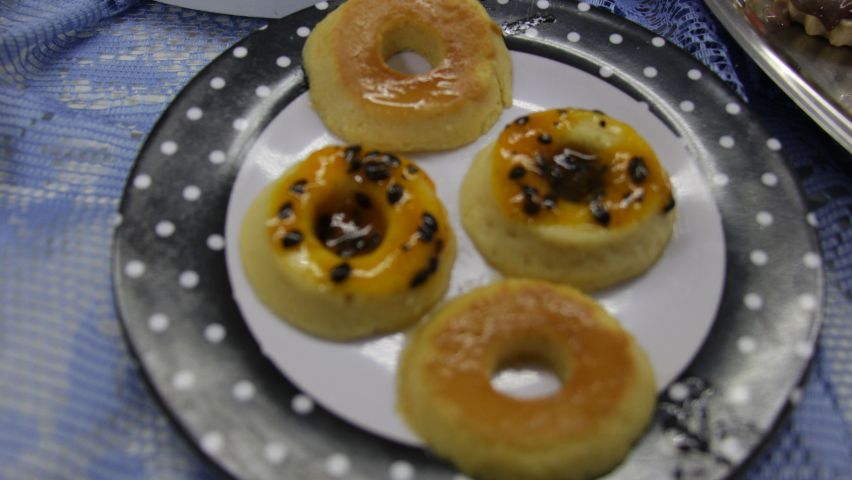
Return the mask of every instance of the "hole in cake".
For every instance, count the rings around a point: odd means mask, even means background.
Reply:
[[[380,207],[380,203],[363,192],[350,192],[330,199],[320,206],[314,219],[314,228],[316,236],[324,246],[342,258],[349,258],[370,253],[380,245],[385,235],[386,229],[386,219]]]
[[[426,58],[416,52],[408,51],[404,51],[395,54],[386,60],[387,65],[394,70],[401,73],[414,75],[429,72],[433,68]]]
[[[541,359],[529,356],[515,357],[508,361],[500,363],[491,376],[491,384],[495,391],[510,397],[523,400],[529,400],[547,397],[557,393],[562,387],[562,380],[555,369],[547,362]]]
[[[383,33],[380,44],[380,55],[388,67],[400,73],[408,75],[415,75],[429,72],[441,63],[445,55],[445,48],[437,33],[430,26],[407,22],[403,22],[392,26]]]

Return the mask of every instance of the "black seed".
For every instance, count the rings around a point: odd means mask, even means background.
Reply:
[[[545,133],[538,136],[538,141],[543,144],[549,144],[552,142],[552,138],[549,134]]]
[[[378,161],[386,164],[392,167],[398,167],[402,164],[399,158],[392,154],[378,151],[371,151],[366,153],[364,157],[364,161]]]
[[[518,179],[522,178],[525,174],[526,173],[526,169],[522,166],[519,165],[512,168],[509,173],[509,178],[512,179]]]
[[[592,215],[597,222],[603,226],[607,226],[610,221],[610,215],[605,206],[598,200],[594,200],[589,204]]]
[[[628,166],[628,172],[631,179],[636,183],[641,183],[645,181],[649,175],[649,171],[643,157],[639,156],[635,156],[630,159]]]
[[[605,120],[601,120],[599,123],[600,127],[606,127],[606,122]]]
[[[541,209],[541,205],[536,201],[528,198],[524,200],[523,207],[524,212],[529,215],[534,215],[538,213]]]
[[[527,116],[523,116],[518,118],[514,121],[514,124],[522,126],[527,124],[529,121],[529,117]]]
[[[357,171],[361,168],[361,161],[359,157],[361,147],[357,145],[351,146],[345,149],[344,153],[344,157],[349,166],[347,170],[350,173]]]
[[[417,272],[412,278],[410,282],[410,288],[414,288],[422,284],[428,279],[431,274],[428,269],[424,269]]]
[[[335,283],[340,283],[347,279],[351,272],[351,266],[345,262],[338,265],[331,270],[330,275],[331,280]]]
[[[356,202],[361,208],[368,209],[372,207],[372,202],[369,197],[365,194],[361,192],[357,192],[355,195]]]
[[[667,213],[673,209],[675,209],[674,208],[676,204],[675,200],[673,196],[670,196],[668,201],[664,207],[663,209],[663,213]]]
[[[279,209],[277,213],[277,218],[282,219],[287,219],[293,215],[292,202],[287,202],[282,205]]]
[[[555,207],[556,201],[556,197],[552,194],[547,194],[542,201],[541,206],[547,209],[551,209]]]
[[[301,232],[297,230],[293,230],[286,233],[286,234],[283,238],[282,243],[285,248],[290,248],[298,245],[302,242],[303,236]]]
[[[438,221],[429,213],[427,212],[422,215],[422,220],[421,224],[418,228],[418,232],[420,237],[426,242],[430,242],[438,229]]]
[[[403,187],[399,184],[395,183],[388,188],[387,193],[387,199],[390,205],[394,205],[402,198],[404,191]]]
[[[292,184],[290,188],[290,191],[297,194],[302,194],[304,193],[306,188],[307,180],[303,179],[301,179]]]
[[[538,194],[539,194],[538,190],[534,187],[529,185],[524,185],[521,190],[525,198],[537,198]]]
[[[364,166],[365,174],[368,179],[372,181],[380,181],[388,179],[390,175],[387,164],[381,161],[375,160],[365,161]]]

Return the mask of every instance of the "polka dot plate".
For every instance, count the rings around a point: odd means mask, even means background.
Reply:
[[[805,207],[783,157],[782,141],[769,137],[745,105],[709,71],[663,39],[585,3],[567,5],[538,1],[483,1],[505,34],[515,67],[515,103],[492,130],[471,146],[449,152],[414,157],[436,182],[460,239],[450,296],[494,279],[457,223],[457,186],[474,152],[495,138],[502,125],[524,112],[567,106],[598,108],[635,126],[652,144],[671,175],[677,193],[679,216],[674,238],[658,265],[637,281],[595,295],[649,351],[660,385],[655,421],[621,466],[606,477],[619,479],[726,478],[741,468],[767,437],[783,412],[800,397],[798,386],[812,355],[820,319],[822,268]],[[231,242],[242,212],[260,187],[311,150],[336,141],[311,111],[306,95],[308,84],[301,67],[301,47],[314,25],[338,4],[324,2],[272,23],[244,39],[206,67],[178,96],[149,135],[128,182],[114,245],[114,282],[118,308],[127,338],[156,394],[179,427],[218,468],[236,478],[463,479],[450,465],[434,458],[400,422],[393,410],[393,364],[405,334],[343,346],[304,338],[254,304]],[[365,351],[386,355],[373,363],[363,361]]]

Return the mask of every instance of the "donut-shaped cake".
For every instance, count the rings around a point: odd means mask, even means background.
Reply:
[[[568,283],[587,291],[603,288],[633,277],[645,271],[659,258],[671,236],[675,217],[675,202],[668,176],[648,143],[630,126],[598,111],[568,109],[545,111],[518,118],[504,129],[497,140],[477,155],[463,182],[460,202],[462,223],[483,256],[504,274]]]
[[[444,209],[428,176],[408,159],[379,151],[367,151],[357,146],[333,146],[318,150],[267,186],[250,205],[241,225],[239,249],[245,273],[258,298],[276,315],[306,332],[329,339],[345,340],[401,329],[413,323],[446,292],[455,255],[455,240]]]
[[[449,460],[466,475],[489,480],[580,480],[602,475],[620,462],[649,423],[655,402],[656,391],[653,371],[645,354],[630,335],[592,299],[569,286],[534,280],[513,279],[483,287],[451,300],[418,326],[403,351],[397,377],[399,410],[409,425],[440,456]],[[561,389],[548,396],[521,400],[494,390],[490,378],[502,367],[520,360],[536,361],[550,367],[562,382]]]
[[[432,0],[428,2],[405,0],[348,0],[319,23],[307,39],[303,53],[304,67],[308,77],[310,98],[316,111],[328,129],[350,143],[368,144],[380,149],[395,151],[420,151],[450,149],[473,141],[492,126],[505,106],[511,105],[511,61],[500,30],[477,0]],[[385,60],[402,51],[413,51],[425,58],[433,68],[427,72],[410,74],[392,69]]]

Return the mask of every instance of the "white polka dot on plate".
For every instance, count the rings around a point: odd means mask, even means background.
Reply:
[[[726,174],[722,173],[717,173],[713,175],[712,180],[715,185],[720,186],[724,186],[728,185],[729,181],[729,177]]]
[[[187,289],[191,289],[195,288],[198,284],[200,279],[199,275],[194,271],[189,270],[182,272],[179,276],[179,283],[183,288]]]
[[[734,138],[728,135],[723,135],[723,136],[719,138],[719,143],[723,148],[727,148],[729,149],[734,147],[735,143],[735,142]]]
[[[301,415],[306,415],[313,411],[314,407],[314,403],[312,399],[306,395],[302,394],[298,394],[294,396],[291,402],[291,407],[293,411]]]
[[[777,185],[778,181],[778,177],[774,173],[768,172],[761,175],[761,181],[765,186],[773,187]]]
[[[290,58],[286,56],[281,56],[276,59],[276,65],[282,68],[285,68],[291,65],[291,63],[292,63]]]
[[[254,385],[251,381],[245,380],[237,381],[232,388],[232,394],[234,398],[238,401],[242,402],[246,402],[250,400],[254,397],[256,393],[256,389]]]
[[[607,66],[604,66],[599,69],[599,73],[601,77],[607,78],[613,75],[613,73],[614,73],[612,68]]]
[[[497,3],[501,5],[505,5],[507,4],[509,0],[497,0]]]
[[[754,311],[759,310],[763,307],[763,298],[759,294],[753,293],[749,293],[744,296],[743,302],[745,306],[750,310]]]
[[[822,263],[820,256],[816,253],[812,252],[807,252],[803,257],[803,261],[804,265],[808,268],[815,269],[820,267]]]
[[[225,240],[223,236],[218,234],[213,234],[208,237],[206,242],[208,247],[212,250],[217,251],[222,250],[225,245]]]
[[[672,383],[667,392],[670,398],[675,401],[682,401],[686,399],[689,395],[689,391],[688,387],[681,383]]]
[[[152,180],[150,176],[146,174],[139,174],[134,177],[133,184],[135,188],[143,190],[148,188],[152,185]]]
[[[241,58],[243,58],[247,56],[248,52],[247,48],[243,47],[244,46],[239,46],[234,49],[233,52],[234,57]]]
[[[735,464],[739,462],[745,457],[747,453],[740,440],[730,436],[723,439],[719,442],[719,451],[723,457]]]
[[[218,323],[212,323],[205,327],[203,334],[206,340],[211,343],[215,344],[220,343],[224,340],[227,334],[225,327]]]
[[[302,26],[298,28],[296,32],[298,36],[303,38],[308,36],[310,34],[310,30],[307,26]]]
[[[221,164],[226,160],[226,156],[224,152],[220,150],[215,150],[209,153],[208,159],[211,163],[216,164]]]
[[[155,228],[155,232],[159,237],[166,238],[171,236],[175,232],[176,228],[173,222],[167,221],[161,221],[156,224]]]
[[[700,70],[696,69],[690,69],[687,73],[688,78],[692,80],[698,80],[702,78],[702,74]]]
[[[168,316],[162,313],[154,313],[149,317],[148,322],[148,326],[151,331],[155,333],[160,333],[169,328],[170,320]]]
[[[117,227],[121,225],[123,221],[123,215],[120,213],[116,213],[112,216],[111,220],[111,224],[113,227]]]
[[[191,108],[187,110],[186,115],[189,120],[195,121],[201,119],[203,115],[203,112],[201,108],[197,107],[191,107]]]
[[[651,42],[653,46],[658,47],[663,47],[666,43],[665,39],[661,37],[658,36],[653,38]]]
[[[349,457],[341,453],[335,453],[327,458],[325,464],[325,469],[327,473],[333,477],[339,478],[348,474],[351,467],[351,463]]]
[[[195,201],[199,199],[201,195],[201,191],[200,188],[194,185],[188,185],[183,189],[182,194],[183,198],[188,201]]]
[[[268,86],[262,85],[258,86],[255,90],[255,94],[259,97],[263,98],[267,97],[271,94],[271,90]]]
[[[768,262],[768,254],[764,251],[759,249],[755,249],[750,254],[750,260],[754,265],[759,266],[765,266]]]
[[[232,125],[235,130],[240,131],[244,131],[248,128],[249,124],[248,120],[244,118],[238,118],[233,121]]]
[[[547,0],[539,0],[535,3],[539,9],[548,9],[550,6],[550,2]]]
[[[756,219],[757,223],[761,226],[767,227],[771,225],[775,221],[771,213],[765,211],[761,211],[756,214]]]
[[[679,106],[681,110],[688,113],[694,111],[695,107],[694,103],[693,102],[688,100],[685,100],[681,102]]]
[[[567,40],[570,42],[575,43],[580,41],[581,37],[581,35],[577,32],[571,32],[567,34]]]
[[[409,463],[405,461],[394,461],[389,468],[389,476],[390,480],[412,480],[415,475],[414,467]]]
[[[725,108],[727,113],[733,115],[737,115],[742,112],[741,111],[741,106],[735,102],[731,102],[727,104]]]
[[[746,386],[738,385],[740,386],[735,386],[730,389],[726,397],[730,403],[740,405],[748,403],[751,399],[751,395],[749,390]]]
[[[315,8],[316,8],[319,10],[324,10],[328,9],[329,5],[328,2],[324,1],[322,1],[315,4]]]
[[[808,214],[807,212],[805,219],[808,224],[812,227],[816,227],[820,224],[819,223],[817,215],[813,212],[809,212]]]
[[[529,27],[524,31],[524,35],[528,37],[533,38],[538,37],[539,33],[537,29],[533,27]]]
[[[136,260],[130,260],[125,266],[124,271],[127,277],[134,278],[138,278],[144,275],[146,269],[145,265],[142,261]]]
[[[617,33],[614,33],[609,36],[609,42],[615,45],[621,44],[623,41],[623,36]]]
[[[271,442],[264,446],[264,457],[269,464],[279,465],[285,462],[289,454],[288,448],[283,444],[276,442]]]
[[[767,148],[768,148],[773,151],[779,151],[782,147],[782,145],[780,141],[776,138],[772,137],[767,140],[766,143]]]
[[[218,90],[224,88],[226,84],[226,82],[223,78],[219,77],[213,77],[210,82],[210,86],[214,89]]]
[[[191,371],[185,370],[180,371],[176,372],[172,379],[172,385],[175,389],[183,391],[190,390],[194,386],[195,382],[195,376]]]
[[[579,2],[577,6],[579,11],[584,12],[589,11],[591,7],[589,6],[591,5],[585,2]]]
[[[806,311],[812,311],[816,310],[818,306],[818,302],[816,296],[810,293],[806,293],[799,296],[798,301],[800,308]]]
[[[737,341],[737,347],[740,352],[745,354],[749,354],[754,352],[757,348],[757,344],[755,340],[751,337],[747,336],[742,336]]]
[[[791,393],[789,399],[790,403],[795,406],[799,405],[800,404],[803,397],[803,392],[801,388],[795,388]]]
[[[256,30],[262,31],[266,30],[268,28],[268,24],[265,24],[261,26]]]
[[[648,78],[655,78],[658,74],[658,72],[656,68],[651,66],[648,66],[643,69],[643,75]]]
[[[176,142],[172,141],[164,141],[160,146],[160,151],[165,155],[172,155],[177,152],[178,146]]]
[[[794,351],[795,355],[801,358],[807,359],[814,355],[814,348],[812,343],[806,341],[802,341],[797,343],[794,347]]]
[[[224,445],[224,437],[220,432],[212,431],[204,434],[201,439],[200,443],[202,448],[207,454],[214,455],[218,454],[222,449]]]

